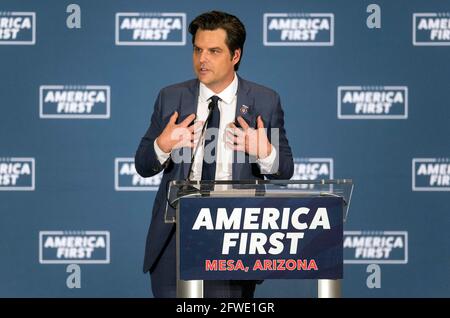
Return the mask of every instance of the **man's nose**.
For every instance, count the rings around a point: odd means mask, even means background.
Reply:
[[[205,51],[204,51],[200,53],[199,56],[199,62],[202,64],[206,63],[207,62],[208,62],[207,52]]]

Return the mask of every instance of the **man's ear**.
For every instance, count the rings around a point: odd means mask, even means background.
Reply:
[[[236,49],[234,52],[234,54],[232,58],[233,63],[234,65],[238,63],[241,57],[241,49]]]

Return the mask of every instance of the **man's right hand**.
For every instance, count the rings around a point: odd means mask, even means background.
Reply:
[[[198,130],[203,124],[203,122],[197,122],[193,125],[189,126],[191,122],[195,119],[196,115],[192,113],[179,124],[175,124],[178,117],[178,112],[174,112],[165,128],[164,129],[161,134],[157,137],[156,142],[159,148],[166,153],[170,153],[174,149],[185,147],[194,148],[198,140],[195,135]]]

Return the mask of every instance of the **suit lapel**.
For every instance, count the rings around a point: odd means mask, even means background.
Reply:
[[[250,88],[244,80],[238,77],[238,81],[237,100],[235,118],[237,123],[237,117],[240,116],[252,127],[255,127],[256,121],[256,117],[254,109],[254,98],[250,94]],[[235,164],[238,157],[238,153],[239,152],[235,151],[233,157],[235,162],[232,166],[232,180],[239,180],[240,178],[241,172],[244,166],[243,164]],[[242,156],[242,154],[239,155]]]
[[[183,120],[189,115],[193,113],[196,114],[198,105],[199,84],[198,80],[194,80],[189,83],[188,90],[184,90],[180,98],[180,104],[178,110],[179,114],[178,123],[179,123]]]
[[[177,122],[179,123],[192,113],[196,114],[198,105],[199,85],[199,80],[194,80],[189,83],[188,90],[183,91],[182,95],[180,98],[181,102],[178,110],[179,114],[179,118]],[[180,174],[185,181],[188,176],[189,166],[190,168],[190,162],[183,162],[182,166],[182,170]],[[182,151],[183,151],[182,155],[184,155],[184,151],[188,150],[188,148],[183,148]]]

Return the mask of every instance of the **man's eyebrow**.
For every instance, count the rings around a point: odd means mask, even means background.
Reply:
[[[212,47],[208,48],[205,49],[209,50],[222,50],[222,48],[220,47]],[[193,47],[196,48],[203,49],[205,48],[200,48],[200,47],[194,44]]]

